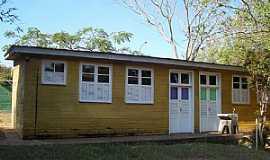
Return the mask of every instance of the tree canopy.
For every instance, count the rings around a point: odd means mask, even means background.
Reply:
[[[132,39],[134,35],[132,33],[123,31],[109,33],[104,30],[100,28],[86,27],[81,29],[73,34],[63,31],[58,32],[50,34],[42,32],[41,30],[35,27],[30,27],[24,34],[15,32],[13,31],[9,31],[5,32],[4,36],[9,39],[15,40],[15,45],[21,45],[32,46],[47,47],[67,49],[73,49],[94,51],[107,52],[115,52],[137,54],[143,54],[140,52],[131,50],[127,45]],[[5,45],[3,49],[5,52],[10,45]]]
[[[219,35],[209,42],[205,50],[200,53],[199,60],[216,62],[219,63],[243,65],[246,57],[246,53],[252,50],[270,50],[270,2],[267,0],[241,0],[237,1],[237,5],[233,5],[235,1],[229,0],[230,1],[220,2],[220,6],[223,7],[226,12],[227,16],[224,22],[220,26],[220,31]]]

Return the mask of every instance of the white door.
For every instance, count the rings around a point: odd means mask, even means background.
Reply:
[[[184,133],[193,132],[193,110],[192,97],[191,73],[172,72],[171,74],[170,72],[170,94],[169,115],[170,113],[169,120],[169,132],[172,133]]]
[[[207,73],[209,74],[200,74],[200,132],[217,131],[218,129],[218,125],[219,121],[217,116],[221,111],[221,96],[220,98],[219,76],[216,74]]]

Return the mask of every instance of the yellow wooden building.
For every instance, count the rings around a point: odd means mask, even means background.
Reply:
[[[11,46],[6,55],[6,59],[14,61],[12,101],[13,124],[19,134],[23,138],[48,137],[79,137],[86,136],[121,135],[161,134],[206,132],[211,131],[217,131],[219,121],[217,115],[219,113],[232,113],[234,107],[239,117],[240,131],[249,131],[254,128],[255,112],[257,107],[256,92],[248,86],[248,77],[241,67],[235,66],[196,62],[190,62],[174,59],[110,53],[104,53],[35,47],[17,46]]]

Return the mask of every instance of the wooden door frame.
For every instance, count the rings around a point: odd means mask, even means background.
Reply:
[[[191,128],[192,132],[190,133],[194,133],[195,132],[194,123],[195,122],[194,117],[195,114],[194,109],[194,101],[195,99],[194,94],[195,88],[194,84],[195,86],[194,75],[194,71],[192,70],[173,69],[169,69],[168,82],[169,82],[168,85],[169,89],[168,92],[169,90],[168,97],[169,95],[168,99],[169,97],[168,106],[168,112],[169,116],[168,121],[168,131],[169,135],[172,134],[170,130],[170,106],[171,98],[170,100],[171,95],[169,94],[171,94],[171,90],[170,75],[173,71],[174,74],[174,72],[179,73],[190,73],[191,85],[191,93],[192,91],[191,98],[191,126],[192,124]],[[183,85],[182,87],[184,87]]]
[[[202,131],[201,116],[201,102],[200,104],[201,98],[201,91],[200,76],[203,75],[217,75],[219,79],[218,87],[219,91],[218,90],[219,96],[217,97],[218,99],[218,106],[221,106],[218,109],[218,110],[217,114],[222,112],[222,87],[221,83],[222,85],[222,80],[221,73],[217,72],[212,72],[200,71],[199,74],[199,78],[198,76],[199,80],[198,82],[199,84],[199,131],[202,132],[204,131]]]

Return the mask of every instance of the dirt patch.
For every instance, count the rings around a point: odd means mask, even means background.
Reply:
[[[0,112],[0,128],[10,128],[11,126],[11,113],[9,112]]]
[[[5,137],[5,133],[4,132],[0,130],[0,140],[7,138]]]

